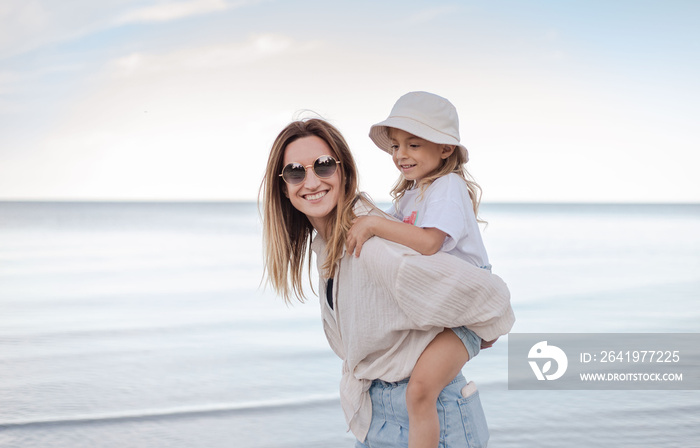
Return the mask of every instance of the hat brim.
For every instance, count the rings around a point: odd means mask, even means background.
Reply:
[[[458,147],[462,153],[466,161],[468,161],[468,152],[466,147],[453,137],[428,126],[422,123],[407,117],[391,117],[374,125],[370,129],[369,136],[377,147],[392,155],[391,146],[391,141],[388,134],[388,128],[394,128],[402,130],[425,140],[439,144],[453,145]]]

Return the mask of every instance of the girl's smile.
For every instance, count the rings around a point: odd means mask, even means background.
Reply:
[[[448,157],[452,153],[453,149],[445,145],[438,144],[422,139],[402,130],[391,128],[389,133],[391,140],[392,155],[395,165],[407,180],[419,181],[437,170],[442,165],[442,160]]]

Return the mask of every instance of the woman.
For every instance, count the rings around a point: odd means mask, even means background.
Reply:
[[[348,146],[338,129],[323,120],[310,119],[291,123],[277,136],[270,154],[262,187],[266,275],[273,288],[289,302],[292,295],[303,301],[302,270],[310,250],[316,254],[320,283],[319,292],[324,329],[331,348],[343,361],[341,385],[341,404],[350,428],[357,439],[356,447],[407,447],[408,421],[405,402],[405,388],[413,367],[424,349],[444,328],[466,325],[487,342],[509,332],[514,320],[507,287],[497,276],[444,253],[425,256],[403,246],[378,238],[367,240],[358,259],[345,251],[346,234],[356,216],[383,214],[359,193],[357,170]],[[460,374],[443,391],[438,402],[441,427],[441,446],[486,446],[488,431],[476,388]]]

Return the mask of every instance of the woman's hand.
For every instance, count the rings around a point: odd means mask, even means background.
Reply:
[[[362,216],[353,220],[353,225],[349,230],[347,235],[346,246],[347,251],[359,258],[363,244],[370,238],[375,235],[373,228],[377,220],[382,218],[371,216]]]

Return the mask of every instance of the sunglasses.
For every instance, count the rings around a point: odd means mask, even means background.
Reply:
[[[341,162],[328,155],[318,157],[312,165],[305,166],[298,163],[290,163],[285,166],[280,175],[287,184],[294,185],[302,183],[306,177],[306,170],[311,166],[316,176],[320,178],[330,178],[336,171],[337,167]]]

